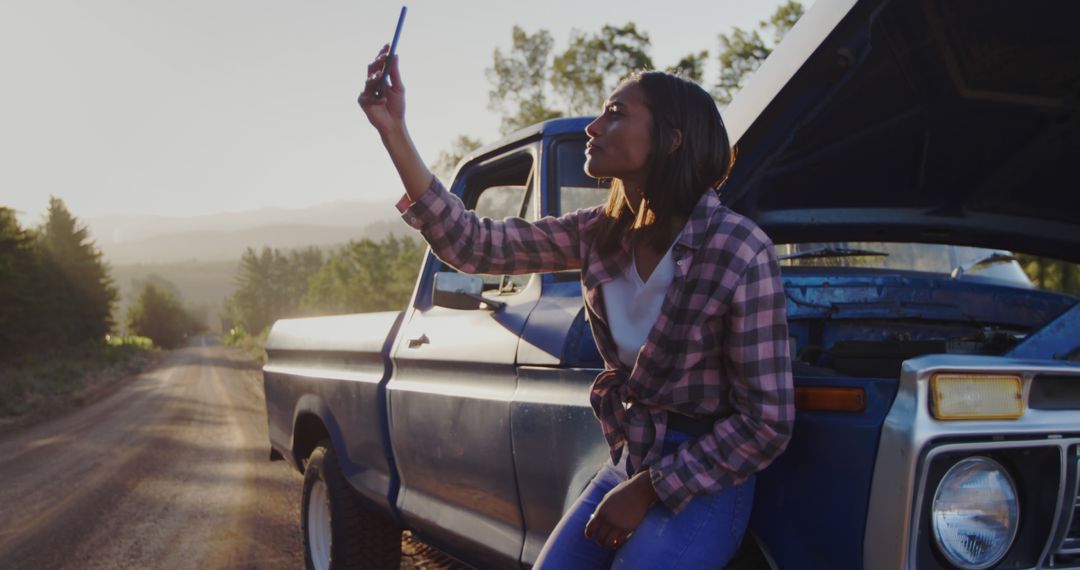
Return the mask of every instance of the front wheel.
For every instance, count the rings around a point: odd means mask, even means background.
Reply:
[[[310,570],[395,569],[400,567],[401,549],[401,530],[393,520],[360,497],[348,484],[342,473],[332,446],[323,441],[310,455],[305,471],[302,504],[302,526],[306,568]]]

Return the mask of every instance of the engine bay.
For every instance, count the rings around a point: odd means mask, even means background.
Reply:
[[[956,280],[936,274],[883,270],[879,271],[787,267],[783,277],[788,303],[788,316],[794,374],[804,376],[835,376],[889,378],[898,378],[903,361],[918,356],[934,354],[1004,355],[1037,331],[1074,306],[1078,300],[1068,295],[1000,284],[990,280]]]

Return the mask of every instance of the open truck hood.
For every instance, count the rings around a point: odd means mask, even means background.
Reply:
[[[1080,2],[1066,0],[817,0],[723,113],[740,152],[733,174],[722,193],[730,207],[755,219],[778,243],[837,241],[911,241],[986,246],[1080,262],[1080,130],[1076,111],[1080,102]]]

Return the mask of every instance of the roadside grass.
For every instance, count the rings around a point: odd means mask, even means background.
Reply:
[[[135,346],[147,350],[152,349],[154,345],[152,340],[148,337],[135,335],[106,335],[106,342],[111,346]]]
[[[261,365],[266,363],[267,359],[267,355],[265,349],[266,341],[270,331],[270,327],[264,328],[258,335],[252,335],[241,327],[235,327],[221,337],[224,344],[242,349],[243,351],[247,353]]]
[[[86,344],[74,347],[52,350],[38,354],[24,356],[20,362],[0,363],[0,419],[23,416],[61,400],[64,404],[73,399],[79,404],[77,394],[90,386],[125,377],[138,371],[152,361],[156,352],[149,340],[144,337],[107,337],[106,342]]]

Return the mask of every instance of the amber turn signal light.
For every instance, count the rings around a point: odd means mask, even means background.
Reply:
[[[864,412],[866,408],[866,394],[864,388],[842,387],[796,387],[795,392],[795,406],[797,410],[812,411]]]

